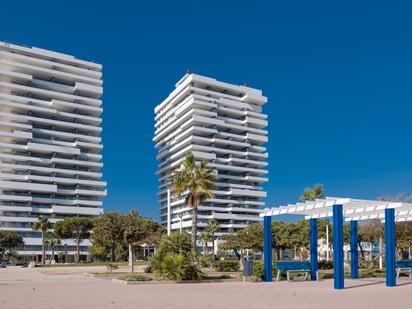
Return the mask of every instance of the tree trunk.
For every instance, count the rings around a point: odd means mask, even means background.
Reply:
[[[131,251],[131,272],[133,275],[134,271],[134,254],[133,245],[131,244],[129,244],[129,248]]]
[[[54,261],[54,246],[52,246],[52,254],[50,260],[50,265],[52,262],[53,259]]]
[[[111,245],[111,262],[115,262],[115,248],[116,244],[114,240]]]
[[[362,259],[365,259],[365,255],[360,241],[358,239],[358,244],[361,254]]]
[[[194,205],[192,208],[192,225],[191,238],[192,248],[196,253],[197,245],[197,214],[198,212],[197,205]]]
[[[214,257],[215,251],[215,243],[214,234],[212,231],[211,235],[212,243],[212,252],[211,256]]]
[[[76,256],[76,264],[78,264],[80,260],[80,238],[79,236],[76,240],[76,251],[77,249]]]
[[[128,265],[133,267],[133,248],[131,243],[129,243],[128,248],[129,252]]]
[[[46,260],[46,251],[45,246],[44,231],[41,232],[42,240],[42,265],[45,266]]]
[[[379,269],[383,269],[383,241],[382,237],[379,237]]]

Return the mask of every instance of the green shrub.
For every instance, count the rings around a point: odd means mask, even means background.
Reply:
[[[198,255],[197,258],[200,266],[204,268],[206,268],[210,266],[210,258],[207,257],[202,255]]]
[[[263,262],[261,261],[253,261],[252,268],[252,277],[256,280],[263,280],[264,273],[264,269]]]
[[[330,261],[322,260],[318,262],[318,269],[320,270],[324,270],[333,269],[334,266],[333,261]]]
[[[205,265],[205,261],[197,254],[191,251],[191,242],[189,234],[185,233],[174,233],[169,236],[166,236],[160,241],[159,248],[154,256],[150,260],[149,269],[157,275],[166,279],[178,281],[187,280],[199,280],[203,278],[204,274],[201,269],[202,265]]]
[[[185,280],[198,280],[202,279],[204,275],[199,266],[197,261],[193,258],[180,253],[179,254],[171,253],[167,253],[164,257],[161,263],[162,274],[166,279],[178,281],[179,282]]]
[[[152,280],[152,279],[142,275],[136,274],[125,274],[127,275],[122,275],[118,277],[119,280],[130,281],[148,281]]]
[[[256,280],[263,280],[264,274],[264,268],[263,261],[261,260],[254,260],[252,266],[252,278]],[[272,264],[272,276],[275,277],[276,275],[276,264],[274,261]]]
[[[149,266],[147,266],[144,268],[144,272],[147,273],[152,273],[153,271],[152,272],[152,268],[149,264]]]
[[[379,261],[377,260],[371,260],[373,261],[367,260],[359,259],[359,268],[361,269],[365,269],[370,270],[375,268],[379,268]]]
[[[229,272],[231,272],[238,271],[240,267],[239,262],[238,260],[217,260],[216,262],[215,260],[213,267],[214,267],[216,271]]]

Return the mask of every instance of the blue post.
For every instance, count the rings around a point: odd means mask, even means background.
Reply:
[[[334,272],[334,289],[344,289],[344,262],[343,239],[343,210],[342,205],[333,205],[333,238]]]
[[[350,224],[350,241],[351,261],[351,277],[352,279],[356,279],[359,277],[358,272],[358,261],[359,257],[358,250],[358,221],[351,221]]]
[[[272,280],[272,231],[271,220],[271,216],[264,216],[264,281],[267,282],[271,282]]]
[[[310,219],[310,259],[311,275],[311,279],[312,281],[316,281],[317,279],[318,263],[318,234],[317,219]]]
[[[386,250],[386,287],[396,287],[396,245],[395,222],[395,210],[392,208],[388,209],[385,209],[385,238],[386,246],[385,244]]]

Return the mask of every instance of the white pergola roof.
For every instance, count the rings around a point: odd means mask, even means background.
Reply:
[[[300,215],[304,215],[305,219],[318,218],[325,218],[333,216],[333,205],[342,205],[345,221],[359,220],[379,219],[384,220],[386,208],[395,208],[395,219],[397,222],[412,221],[412,204],[408,203],[388,201],[382,201],[358,199],[334,197],[327,197],[324,199],[318,199],[314,201],[309,201],[277,207],[263,209],[259,216],[275,216],[287,214]]]

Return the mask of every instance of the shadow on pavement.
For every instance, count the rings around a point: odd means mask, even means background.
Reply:
[[[406,282],[398,283],[397,282],[397,286],[401,286],[412,285],[412,281],[404,281]]]
[[[366,286],[376,285],[383,284],[386,282],[381,280],[365,279],[357,279],[359,280],[355,280],[351,281],[356,283],[355,284],[347,287],[345,287],[345,289],[349,289],[358,288]]]

